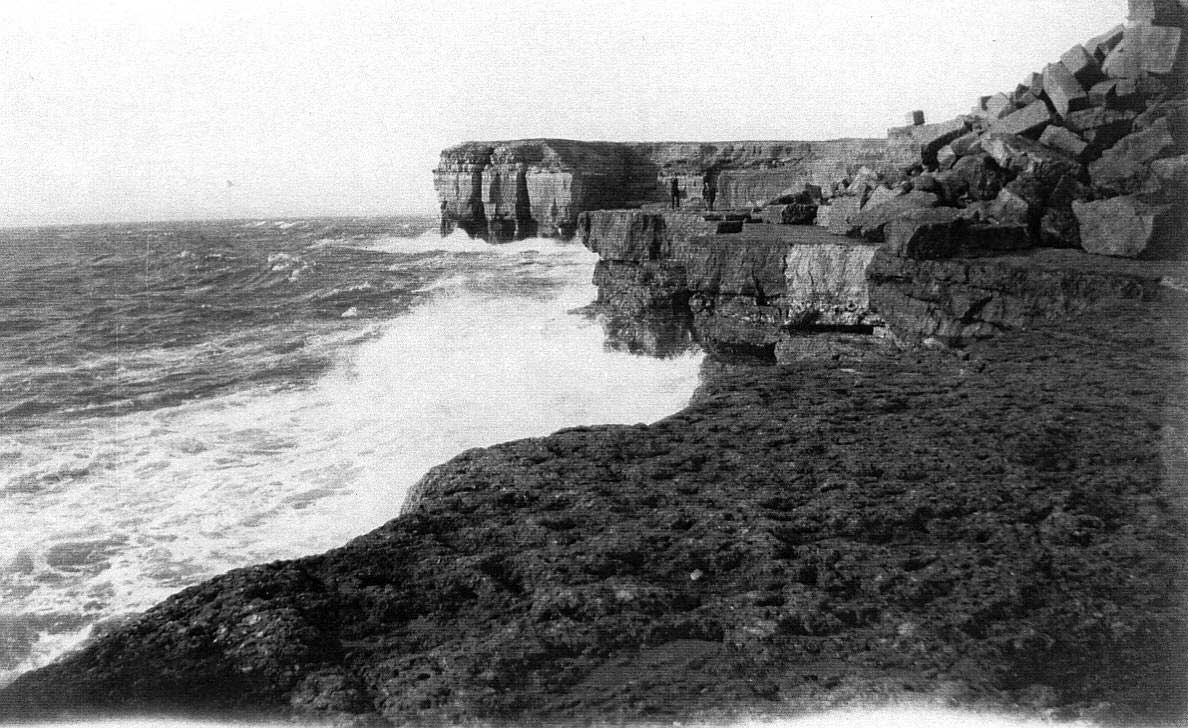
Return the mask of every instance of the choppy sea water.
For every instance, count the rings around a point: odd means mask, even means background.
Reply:
[[[577,244],[538,239],[496,247],[458,235],[439,238],[431,220],[410,218],[173,223],[0,230],[0,685],[83,642],[97,625],[143,610],[179,589],[235,567],[314,553],[342,544],[396,516],[406,491],[428,468],[464,450],[580,424],[653,421],[682,408],[695,387],[699,356],[654,359],[607,350],[599,325],[570,311],[591,302],[593,255]]]

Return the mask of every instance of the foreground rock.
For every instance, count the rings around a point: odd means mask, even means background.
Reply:
[[[789,715],[829,706],[905,698],[964,706],[1129,722],[1175,721],[1184,715],[1188,651],[1184,594],[1188,404],[1179,394],[1186,379],[1184,303],[1118,309],[1002,337],[963,360],[943,352],[898,353],[847,364],[811,361],[788,367],[710,366],[706,384],[689,408],[654,425],[579,428],[462,454],[425,477],[402,517],[327,554],[238,570],[178,594],[59,664],[26,675],[0,692],[0,714],[11,720],[113,713],[302,716],[359,724],[716,720],[744,714]]]

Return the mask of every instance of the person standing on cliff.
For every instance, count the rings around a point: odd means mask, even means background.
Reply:
[[[716,194],[716,181],[714,178],[712,170],[707,170],[703,178],[702,196],[706,203],[708,211],[713,211]]]
[[[680,205],[680,191],[678,178],[674,176],[671,181],[670,189],[671,193],[671,209],[679,209]]]

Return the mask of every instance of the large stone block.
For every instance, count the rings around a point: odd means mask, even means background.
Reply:
[[[789,321],[800,325],[833,326],[872,325],[878,318],[870,309],[866,275],[866,269],[879,246],[841,242],[834,244],[817,244],[795,245],[789,248],[785,260],[787,286],[785,295]]]
[[[1016,135],[994,133],[986,135],[982,141],[983,148],[999,165],[1020,175],[1028,175],[1046,183],[1055,184],[1063,175],[1070,174],[1076,176],[1084,175],[1084,167],[1069,155],[1028,138]]]
[[[1064,120],[1065,127],[1077,134],[1098,149],[1108,148],[1132,131],[1133,122],[1138,113],[1132,110],[1095,107],[1087,110],[1070,113]]]
[[[1085,49],[1093,55],[1100,65],[1110,53],[1121,41],[1124,34],[1125,26],[1120,24],[1103,33],[1094,37],[1084,44]]]
[[[884,226],[892,220],[917,210],[935,207],[939,201],[939,197],[932,193],[915,190],[903,195],[893,196],[874,205],[869,204],[857,215],[852,218],[847,234],[860,236],[873,241],[882,241]]]
[[[1103,76],[1098,60],[1083,46],[1077,45],[1061,56],[1061,65],[1085,88],[1091,86]]]
[[[1182,36],[1182,30],[1177,27],[1168,27],[1143,23],[1137,23],[1127,28],[1126,36],[1132,49],[1137,45],[1139,56],[1139,68],[1144,72],[1152,74],[1170,74],[1173,70],[1179,55]]]
[[[1046,103],[1041,100],[1037,100],[1026,106],[1013,112],[1001,119],[993,121],[989,130],[996,132],[1015,134],[1036,134],[1052,122],[1052,113]]]
[[[1005,94],[999,93],[994,95],[987,100],[985,108],[987,115],[990,119],[999,119],[1005,117],[1014,110],[1014,105],[1011,99]]]
[[[968,131],[968,125],[964,119],[958,118],[949,121],[915,126],[896,127],[888,130],[888,139],[892,155],[897,158],[909,158],[913,157],[928,166],[934,165],[936,152],[942,147]]]
[[[951,169],[937,175],[936,180],[947,203],[954,204],[966,197],[975,200],[992,200],[1007,181],[1008,174],[985,152],[960,157]]]
[[[1129,0],[1129,8],[1128,19],[1133,22],[1143,22],[1163,26],[1179,26],[1183,24],[1185,19],[1185,7],[1177,0]]]
[[[841,235],[846,235],[851,226],[852,219],[860,213],[862,204],[861,198],[856,196],[843,196],[832,199],[828,216],[828,227],[831,232]]]
[[[1110,53],[1102,64],[1102,71],[1111,78],[1139,79],[1143,74],[1140,64],[1141,56],[1137,40],[1132,42],[1127,35]]]
[[[1033,244],[1025,224],[973,224],[960,216],[960,212],[951,208],[936,208],[901,217],[888,223],[885,229],[886,249],[897,256],[919,259],[932,259],[962,256],[977,256],[1027,248]]]
[[[1080,158],[1088,148],[1088,144],[1079,136],[1064,127],[1048,126],[1040,138],[1040,143],[1060,151],[1074,158]]]
[[[1074,202],[1072,207],[1079,223],[1081,243],[1085,250],[1094,254],[1133,258],[1183,258],[1187,244],[1175,206],[1168,204],[1151,204],[1136,196],[1123,196],[1090,202]]]
[[[1049,64],[1044,71],[1044,90],[1052,104],[1056,114],[1062,117],[1073,111],[1077,111],[1089,107],[1088,95],[1081,84],[1063,64]]]
[[[1159,119],[1149,127],[1129,134],[1103,153],[1101,157],[1089,166],[1090,179],[1096,189],[1116,194],[1135,192],[1141,187],[1147,176],[1149,163],[1159,158],[1173,155],[1177,150],[1176,142],[1171,133],[1169,120],[1165,117]]]

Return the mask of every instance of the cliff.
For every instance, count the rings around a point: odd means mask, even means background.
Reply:
[[[707,175],[714,187],[718,207],[759,205],[786,193],[800,191],[806,183],[819,185],[854,172],[862,166],[880,167],[888,163],[888,144],[883,140],[841,140],[804,142],[620,143],[541,139],[503,142],[469,142],[443,151],[433,182],[439,199],[444,233],[456,228],[496,241],[533,236],[572,236],[581,211],[668,203],[671,180],[677,178],[686,206],[705,208],[702,192]]]

